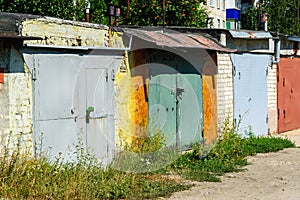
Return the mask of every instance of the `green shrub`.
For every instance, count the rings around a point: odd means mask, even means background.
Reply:
[[[248,156],[254,155],[258,153],[276,152],[285,148],[296,147],[290,140],[281,138],[269,137],[255,137],[251,130],[248,138],[244,138],[236,132],[238,128],[230,125],[229,121],[225,121],[220,140],[214,145],[203,145],[202,143],[194,145],[193,151],[186,153],[170,166],[170,170],[173,170],[183,177],[187,179],[201,181],[220,181],[219,176],[225,173],[238,171],[242,170],[242,167],[248,164],[246,158]]]

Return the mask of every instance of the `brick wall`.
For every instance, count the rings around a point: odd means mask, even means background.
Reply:
[[[218,114],[218,126],[219,134],[222,129],[224,122],[226,118],[230,118],[229,119],[231,123],[233,120],[233,82],[232,67],[232,63],[230,58],[230,54],[224,53],[218,53],[218,64],[217,85],[217,92]]]
[[[272,64],[274,65],[269,65],[268,70],[268,91],[267,89],[268,95],[268,119],[269,133],[276,133],[277,131],[277,64]]]

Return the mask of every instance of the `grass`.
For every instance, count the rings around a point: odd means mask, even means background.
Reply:
[[[185,185],[170,179],[164,178],[158,175],[140,174],[135,174],[118,171],[110,168],[104,169],[98,165],[89,163],[73,164],[75,165],[65,164],[55,164],[43,159],[36,160],[23,158],[16,158],[11,162],[1,162],[0,189],[0,195],[2,198],[21,199],[109,199],[123,199],[138,198],[136,199],[152,198],[169,195],[173,192],[188,189],[191,185]]]
[[[234,129],[227,129],[218,143],[211,148],[199,144],[195,144],[193,150],[178,157],[171,163],[162,163],[165,165],[158,165],[154,163],[161,159],[172,160],[174,151],[167,151],[164,147],[159,136],[156,136],[148,141],[143,139],[134,144],[134,147],[126,147],[128,151],[134,151],[132,155],[121,154],[115,162],[110,166],[105,169],[93,158],[86,155],[81,155],[77,163],[65,163],[58,160],[55,162],[51,162],[45,158],[34,159],[16,152],[11,155],[5,153],[0,160],[0,197],[12,199],[148,199],[171,195],[173,192],[189,189],[192,185],[179,180],[172,178],[166,174],[178,174],[184,179],[199,181],[220,181],[219,177],[225,173],[229,172],[240,171],[247,163],[246,157],[258,153],[274,152],[286,148],[295,146],[292,142],[287,139],[267,137],[255,137],[243,138],[239,135],[235,133]],[[120,167],[128,166],[122,171],[116,169],[113,164],[116,164]],[[144,169],[143,173],[125,172]],[[156,168],[147,168],[151,160]],[[141,150],[137,143],[143,144]],[[157,144],[159,148],[154,146]]]
[[[213,147],[206,157],[198,156],[202,154],[203,149],[199,148],[194,148],[192,152],[187,153],[182,156],[174,163],[170,166],[170,170],[173,170],[179,174],[186,179],[198,181],[205,181],[216,182],[220,181],[220,176],[228,172],[237,172],[242,170],[242,167],[248,164],[247,160],[247,156],[252,156],[258,153],[276,152],[287,148],[295,147],[294,143],[287,139],[275,137],[256,137],[252,136],[248,138],[243,138],[239,135],[232,131],[224,134],[222,139]],[[202,145],[196,145],[199,147]]]

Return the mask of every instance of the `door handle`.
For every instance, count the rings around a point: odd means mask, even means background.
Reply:
[[[94,111],[94,107],[90,107],[92,106],[88,107],[88,109],[86,111],[86,123],[89,123],[90,115],[90,113]]]

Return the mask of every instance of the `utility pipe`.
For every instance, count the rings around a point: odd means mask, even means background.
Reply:
[[[274,39],[274,55],[275,59],[271,62],[274,64],[278,64],[280,60],[280,43],[281,45],[280,37],[278,37]]]

